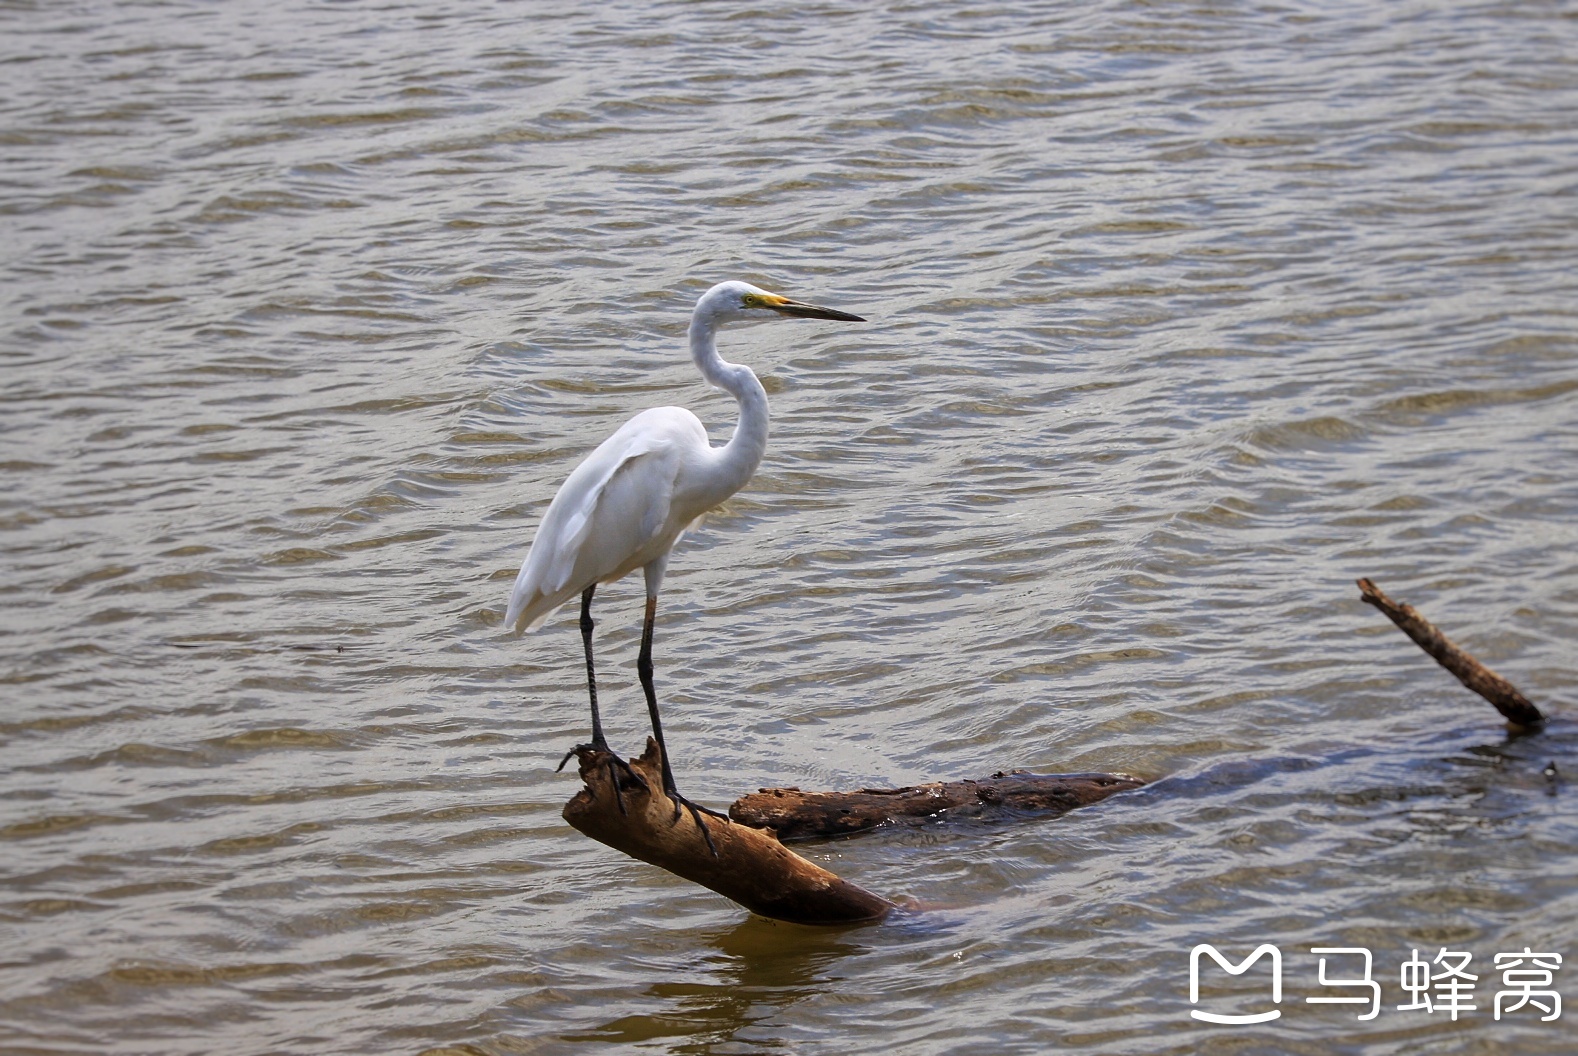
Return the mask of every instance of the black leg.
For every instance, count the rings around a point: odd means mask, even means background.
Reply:
[[[646,602],[643,631],[638,660],[638,674],[649,710],[653,731],[661,752],[662,776],[664,791],[674,797],[675,785],[662,728],[653,679],[653,665],[651,656],[657,598],[649,595]],[[679,805],[676,798],[676,818],[678,814]]]
[[[580,629],[582,634],[590,704],[593,746],[607,751],[607,742],[602,728],[598,706],[593,654],[592,636],[595,625],[590,613],[592,599],[595,591],[595,583],[585,589],[582,594],[580,622]]]
[[[713,855],[718,855],[707,827],[700,817],[701,812],[729,821],[727,815],[693,803],[678,794],[663,734],[653,679],[652,646],[657,600],[656,596],[648,594],[646,604],[642,639],[638,660],[638,673],[648,706],[653,732],[660,749],[664,790],[674,803],[674,819],[678,819],[682,806],[689,810]]]
[[[592,728],[591,747],[607,754],[609,758],[607,765],[610,779],[621,814],[627,813],[616,768],[622,768],[631,778],[644,787],[646,783],[632,771],[627,763],[613,755],[608,746],[602,727],[598,705],[593,656],[592,636],[595,626],[590,614],[590,608],[595,589],[595,583],[582,592],[580,628],[582,634],[589,694]],[[571,757],[576,754],[577,748],[572,748],[562,759],[558,769],[562,770]]]

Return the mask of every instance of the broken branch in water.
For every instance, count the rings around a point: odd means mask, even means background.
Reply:
[[[885,824],[918,823],[945,817],[975,817],[987,812],[1061,814],[1077,807],[1097,802],[1117,792],[1139,787],[1144,783],[1128,775],[1103,773],[1044,775],[1017,771],[978,781],[939,782],[899,789],[864,789],[854,792],[803,792],[796,788],[764,789],[735,801],[729,815],[738,822],[774,829],[781,840],[790,840],[855,834]]]
[[[772,833],[707,815],[680,810],[662,790],[661,756],[654,740],[649,738],[644,756],[628,763],[640,782],[628,776],[622,767],[609,765],[611,754],[584,745],[576,750],[584,787],[564,806],[563,818],[584,834],[626,854],[711,889],[762,916],[802,924],[854,924],[880,921],[895,905],[788,850]]]
[[[1486,699],[1515,727],[1532,728],[1545,722],[1541,711],[1510,683],[1463,650],[1409,605],[1395,602],[1366,577],[1357,580],[1362,599],[1384,613],[1419,646],[1456,677],[1468,688]]]

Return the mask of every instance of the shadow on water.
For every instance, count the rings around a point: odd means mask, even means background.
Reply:
[[[1467,746],[1445,758],[1444,763],[1473,775],[1474,783],[1480,785],[1498,784],[1509,789],[1538,790],[1553,798],[1558,796],[1578,770],[1578,726],[1559,718],[1550,718],[1543,727],[1531,730],[1508,730],[1502,739]]]
[[[752,915],[735,926],[702,939],[703,960],[688,976],[655,983],[644,993],[667,1004],[664,1011],[621,1016],[593,1030],[564,1036],[562,1040],[580,1042],[637,1043],[666,1038],[690,1039],[669,1051],[679,1053],[698,1051],[734,1040],[741,1031],[840,981],[834,966],[868,950],[855,936],[860,929],[812,927],[780,923]]]
[[[1453,842],[1466,832],[1524,837],[1544,833],[1554,809],[1559,811],[1572,774],[1578,774],[1578,726],[1555,715],[1541,731],[1513,732],[1489,722],[1465,722],[1378,744],[1311,744],[1296,752],[1278,752],[1226,760],[1165,777],[1125,795],[1103,823],[1109,850],[1133,836],[1140,844],[1163,831],[1180,846],[1209,845],[1252,856],[1261,852],[1271,834],[1284,827],[1327,842],[1325,852],[1310,861],[1364,861],[1377,877],[1420,867],[1411,855],[1420,855],[1434,871],[1485,870],[1486,899],[1512,899],[1524,885],[1489,873],[1510,860],[1506,856],[1454,850]],[[1245,863],[1230,856],[1218,860],[1224,870]]]
[[[1482,739],[1486,736],[1460,727],[1444,729],[1422,741],[1347,747],[1314,755],[1305,753],[1269,755],[1225,760],[1195,771],[1165,776],[1125,795],[1125,801],[1146,803],[1209,798],[1264,783],[1270,788],[1291,776],[1319,771],[1383,768],[1393,761],[1402,762],[1411,771],[1431,774],[1436,784],[1454,767],[1494,768],[1518,783],[1542,783],[1552,795],[1578,771],[1578,725],[1554,716],[1543,727],[1531,730],[1503,729],[1495,740]]]

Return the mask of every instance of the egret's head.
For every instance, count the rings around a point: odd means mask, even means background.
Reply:
[[[698,317],[706,315],[720,322],[768,317],[770,313],[786,316],[858,322],[865,322],[863,318],[852,314],[789,299],[741,281],[727,281],[712,287],[698,301],[696,311]]]

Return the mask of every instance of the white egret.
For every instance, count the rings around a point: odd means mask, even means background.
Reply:
[[[713,448],[702,424],[690,410],[672,406],[649,409],[633,417],[591,453],[568,477],[547,509],[511,593],[504,623],[517,632],[538,629],[563,603],[580,594],[580,617],[591,711],[592,747],[608,751],[599,713],[593,660],[591,604],[596,587],[641,568],[646,586],[645,616],[637,669],[662,757],[663,790],[675,801],[676,818],[683,803],[706,835],[697,807],[677,793],[664,738],[653,681],[652,644],[658,592],[673,545],[707,513],[742,488],[760,463],[767,441],[769,413],[765,391],[750,367],[726,362],[718,353],[714,335],[721,324],[778,313],[785,316],[863,322],[860,316],[791,300],[743,282],[731,281],[712,286],[697,302],[689,328],[690,354],[705,380],[735,396],[740,417],[729,443]],[[616,792],[620,781],[610,773]]]

